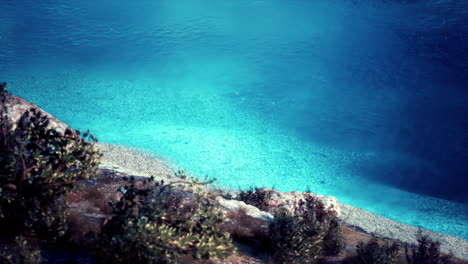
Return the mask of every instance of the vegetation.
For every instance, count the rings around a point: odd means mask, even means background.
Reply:
[[[452,254],[444,255],[440,253],[440,244],[438,241],[434,241],[426,235],[423,235],[420,230],[416,235],[417,241],[417,245],[411,245],[405,244],[406,263],[411,264],[445,264],[456,263],[452,261]],[[361,243],[357,246],[357,256],[354,257],[354,263],[361,264],[374,264],[381,263],[385,264],[404,263],[400,253],[401,249],[401,245],[395,242],[391,244],[387,243],[383,243],[379,244],[376,238],[372,238],[367,244]]]
[[[37,247],[29,245],[28,241],[22,236],[17,236],[14,243],[7,248],[7,254],[0,256],[0,263],[6,263],[10,264],[14,263],[31,264],[35,264],[42,263],[43,261],[40,250]]]
[[[324,253],[326,255],[336,255],[340,253],[344,247],[343,236],[340,223],[336,217],[330,217],[328,224],[328,229],[323,241]]]
[[[440,252],[440,242],[432,240],[429,236],[423,234],[420,230],[416,236],[418,244],[410,246],[405,245],[405,251],[407,262],[411,264],[445,264],[454,263],[451,261],[452,257],[451,254],[443,256]],[[408,254],[410,249],[412,254]]]
[[[280,263],[316,263],[326,254],[330,253],[335,254],[340,252],[342,248],[341,232],[338,223],[334,217],[326,213],[323,203],[312,196],[308,196],[305,199],[300,201],[293,213],[291,213],[285,209],[280,210],[275,216],[274,220],[270,225],[269,235],[274,259]]]
[[[7,87],[7,83],[1,83],[0,86],[0,95],[3,95],[8,94]]]
[[[113,205],[113,215],[104,226],[98,238],[97,253],[100,259],[110,263],[170,263],[189,259],[204,260],[227,257],[235,250],[228,232],[222,232],[220,226],[224,219],[214,203],[203,194],[197,194],[171,190],[172,183],[166,184],[162,181],[153,183],[153,178],[147,179],[139,183],[132,177],[129,182],[121,191],[123,195],[120,201]],[[192,181],[178,181],[177,184],[192,184]]]
[[[246,203],[254,206],[260,209],[260,210],[267,211],[269,206],[268,202],[270,198],[269,196],[269,192],[265,191],[264,189],[258,188],[251,188],[245,191],[241,190],[238,195],[238,200],[242,201]]]
[[[42,241],[54,241],[65,234],[67,229],[66,219],[68,214],[67,205],[62,199],[65,194],[73,189],[77,180],[92,178],[97,171],[100,155],[93,145],[95,138],[86,133],[81,137],[68,130],[62,136],[56,131],[49,128],[49,119],[36,109],[27,110],[20,118],[14,128],[7,116],[6,95],[6,85],[2,85],[0,119],[0,223],[12,238],[19,235],[33,236]]]
[[[380,246],[376,238],[372,238],[367,244],[361,243],[356,248],[357,255],[354,260],[354,263],[359,264],[394,264],[398,263],[400,255],[400,250],[401,248],[399,244],[395,243],[390,244],[386,243]]]

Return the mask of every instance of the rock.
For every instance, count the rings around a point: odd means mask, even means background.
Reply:
[[[222,224],[222,228],[232,236],[238,238],[251,240],[251,242],[257,243],[260,248],[263,240],[261,239],[268,235],[270,222],[273,220],[273,216],[269,213],[260,210],[256,207],[244,203],[244,202],[236,200],[229,200],[218,196],[216,200],[220,204],[220,208],[227,218]]]
[[[275,190],[267,188],[262,188],[261,191],[267,192],[268,201],[267,201],[268,207],[272,208],[270,211],[272,214],[277,208],[284,207],[292,212],[297,205],[297,203],[308,196],[314,197],[318,199],[324,203],[325,209],[327,212],[337,217],[340,215],[340,209],[338,201],[335,197],[319,195],[314,194],[305,192],[301,193],[297,191],[287,192],[282,192]]]
[[[17,124],[22,115],[27,111],[29,111],[34,108],[40,113],[48,118],[49,122],[48,128],[56,130],[59,134],[63,135],[66,130],[70,128],[73,133],[76,133],[70,127],[53,116],[41,109],[36,105],[18,96],[10,95],[6,94],[5,97],[5,105],[7,108],[6,114],[9,120],[12,124],[12,131],[17,127]]]
[[[228,200],[221,197],[217,197],[216,199],[221,206],[221,210],[225,212],[225,213],[234,211],[245,210],[246,215],[255,218],[263,219],[267,221],[273,220],[273,216],[271,213],[262,211],[256,207],[237,200]]]
[[[340,207],[337,198],[331,196],[317,195],[316,196],[317,198],[323,202],[325,206],[325,210],[331,214],[332,214],[337,217],[339,217],[341,213]]]

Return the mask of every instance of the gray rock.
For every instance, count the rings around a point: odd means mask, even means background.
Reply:
[[[267,192],[267,197],[269,197],[267,202],[269,207],[271,207],[273,212],[277,208],[284,207],[292,212],[299,202],[304,199],[308,196],[314,197],[323,202],[325,206],[325,210],[329,213],[336,216],[340,216],[340,207],[338,201],[335,197],[328,196],[318,195],[311,193],[302,193],[297,191],[287,192],[282,192],[275,190],[267,188],[263,188],[260,190]]]
[[[220,205],[221,206],[221,210],[225,212],[225,213],[230,212],[242,210],[245,210],[246,215],[256,218],[263,219],[269,221],[273,220],[274,217],[271,213],[262,211],[256,207],[247,204],[241,201],[235,200],[228,200],[221,197],[217,197],[216,200]]]
[[[49,121],[48,129],[53,129],[63,135],[66,130],[71,128],[67,125],[48,113],[43,110],[36,105],[18,96],[10,95],[6,95],[5,105],[7,108],[6,114],[9,120],[12,124],[13,131],[17,126],[17,124],[22,115],[27,111],[29,111],[32,109],[37,109],[38,112],[47,117]]]

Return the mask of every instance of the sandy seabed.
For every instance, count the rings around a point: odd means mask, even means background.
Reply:
[[[117,170],[131,175],[140,176],[153,176],[157,179],[169,179],[173,177],[174,171],[178,169],[174,167],[168,162],[161,158],[146,152],[137,149],[116,145],[98,143],[98,147],[103,154],[101,168]],[[365,232],[376,236],[394,239],[409,243],[416,243],[415,235],[419,228],[417,227],[397,222],[392,220],[344,203],[340,203],[341,214],[340,219],[349,226],[354,227]],[[427,230],[423,230],[424,233],[441,242],[441,248],[442,252],[447,253],[452,252],[455,257],[468,260],[468,241],[448,235]]]

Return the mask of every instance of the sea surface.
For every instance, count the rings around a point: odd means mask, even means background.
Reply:
[[[231,188],[272,187],[285,191],[310,189],[314,192],[337,197],[340,201],[401,222],[468,239],[468,22],[468,1],[464,0],[187,0],[92,1],[88,0],[0,0],[0,81],[8,82],[10,91],[31,101],[76,129],[89,129],[103,142],[120,144],[148,151],[195,175],[216,177],[220,185]]]

